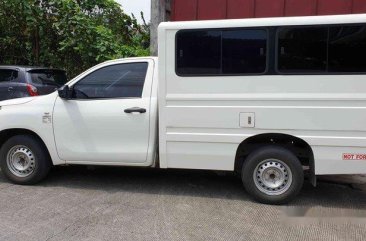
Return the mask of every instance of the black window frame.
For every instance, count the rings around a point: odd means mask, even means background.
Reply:
[[[141,61],[137,62],[131,62],[119,63],[115,63],[108,65],[104,66],[93,71],[80,79],[76,82],[72,84],[71,88],[72,94],[73,97],[70,99],[75,100],[87,101],[96,100],[107,100],[126,99],[142,99],[144,94],[145,89],[145,85],[150,67],[150,62],[148,61]],[[111,66],[129,64],[137,64],[139,63],[143,63],[147,64],[146,74],[145,75],[144,84],[142,88],[141,96],[139,97],[104,97],[96,98],[98,97],[84,98],[80,98],[74,97],[74,89],[77,84],[85,78],[97,71]]]
[[[269,27],[262,26],[264,27],[258,26],[260,27],[247,27],[241,28],[243,27],[235,28],[210,28],[188,29],[183,29],[176,32],[175,37],[175,48],[174,52],[175,64],[175,74],[180,77],[211,77],[232,76],[259,76],[266,75],[270,70],[269,65],[270,67],[270,52],[271,54],[270,47],[271,38],[270,31]],[[178,68],[178,38],[179,34],[183,32],[202,31],[222,31],[220,32],[229,31],[234,31],[236,30],[240,31],[245,30],[260,30],[265,31],[267,39],[266,40],[266,59],[265,64],[266,64],[264,72],[260,73],[247,73],[227,74],[223,73],[217,74],[183,74],[179,73]],[[221,72],[222,70],[222,55],[221,58],[221,63],[220,61],[221,68]],[[221,56],[222,54],[222,43],[221,45]],[[221,36],[221,40],[222,42],[222,38]]]
[[[329,58],[329,38],[330,28],[335,27],[355,27],[363,25],[366,27],[366,23],[351,23],[349,24],[325,24],[303,25],[292,25],[274,26],[275,29],[276,27],[275,39],[274,60],[275,58],[274,66],[274,70],[277,75],[364,75],[366,74],[366,70],[363,72],[329,72],[328,70]],[[320,72],[311,71],[307,72],[283,72],[279,70],[279,35],[281,30],[285,29],[308,28],[315,28],[313,27],[326,28],[327,28],[328,35],[327,38],[327,54],[326,58],[327,62],[327,67],[326,71]]]

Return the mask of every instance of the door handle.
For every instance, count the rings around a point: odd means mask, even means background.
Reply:
[[[8,90],[9,92],[14,90],[14,88],[12,87],[8,87]]]
[[[134,108],[129,108],[124,110],[124,112],[129,114],[132,113],[146,113],[146,109],[144,108],[136,107],[132,107]]]

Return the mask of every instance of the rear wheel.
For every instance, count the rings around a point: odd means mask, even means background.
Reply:
[[[301,164],[297,157],[289,151],[281,147],[276,147],[268,146],[255,151],[248,156],[244,162],[242,169],[242,178],[244,186],[248,193],[254,198],[260,202],[268,204],[282,204],[287,203],[293,199],[298,194],[302,187],[304,178],[303,169]]]
[[[0,151],[0,163],[1,169],[4,175],[11,181],[17,184],[33,184],[38,182],[44,178],[48,173],[51,167],[51,163],[49,155],[46,149],[43,144],[39,139],[29,135],[18,135],[13,137],[12,137],[7,141],[5,142]]]

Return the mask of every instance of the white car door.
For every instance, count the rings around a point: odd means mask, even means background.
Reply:
[[[114,62],[99,67],[76,82],[71,84],[72,98],[68,99],[57,98],[54,109],[53,118],[55,141],[59,157],[69,163],[87,163],[139,165],[146,162],[149,140],[150,99],[154,67],[154,60],[147,60]]]

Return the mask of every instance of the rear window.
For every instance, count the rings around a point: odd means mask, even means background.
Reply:
[[[7,82],[12,81],[18,78],[18,71],[14,70],[4,69],[0,69],[0,82]]]
[[[32,83],[36,85],[49,85],[60,86],[64,85],[67,81],[66,71],[56,70],[33,70],[29,72],[30,78]]]

